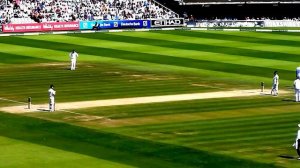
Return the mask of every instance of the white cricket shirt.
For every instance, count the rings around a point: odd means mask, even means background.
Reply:
[[[75,52],[71,52],[69,56],[70,56],[70,59],[76,59],[78,56],[79,55]]]
[[[274,84],[278,85],[279,83],[279,77],[277,73],[273,78],[273,86]]]
[[[294,85],[295,89],[300,89],[300,80],[298,79],[297,78],[294,82]]]
[[[48,91],[50,99],[51,98],[53,98],[55,96],[56,92],[57,91],[54,91],[51,87]]]

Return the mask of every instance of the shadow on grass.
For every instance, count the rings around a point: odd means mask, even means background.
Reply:
[[[19,64],[36,63],[38,62],[43,63],[47,63],[53,61],[48,59],[39,58],[28,56],[12,54],[0,52],[0,63],[11,64]]]
[[[216,167],[257,167],[274,167],[274,165],[268,164],[258,163],[248,160],[238,159],[227,156],[219,155],[184,147],[135,138],[111,133],[103,132],[76,126],[70,125],[63,123],[57,123],[39,119],[0,112],[0,135],[10,138],[16,139],[63,150],[82,154],[115,162],[121,163],[138,167],[152,168],[155,167]]]
[[[295,102],[296,103],[294,99],[287,98],[283,98],[285,99],[282,99],[282,101],[289,102]]]
[[[296,157],[288,155],[280,155],[277,157],[288,159],[298,159]]]

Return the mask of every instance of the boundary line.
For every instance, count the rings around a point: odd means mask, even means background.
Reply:
[[[237,28],[239,29],[231,28],[233,29],[227,28],[213,28],[207,27],[209,28],[201,27],[169,27],[165,28],[161,27],[163,28],[156,28],[148,29],[150,28],[140,29],[116,29],[98,30],[100,31],[92,30],[87,30],[67,31],[63,31],[43,32],[37,32],[17,33],[4,33],[0,32],[0,37],[3,36],[15,36],[36,35],[63,34],[67,34],[86,33],[94,33],[113,32],[131,32],[156,31],[169,31],[178,30],[197,31],[234,31],[263,32],[299,32],[300,34],[300,30],[284,29],[277,29],[263,28],[259,29],[253,28]]]

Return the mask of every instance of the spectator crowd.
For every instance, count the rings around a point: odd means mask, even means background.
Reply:
[[[0,19],[1,23],[31,23],[38,22],[36,23],[47,22],[54,22],[86,20],[123,20],[146,19],[162,19],[177,18],[178,16],[177,14],[153,0],[7,0],[7,2],[4,0],[0,0]]]
[[[231,18],[227,18],[219,19],[221,18],[201,19],[197,20],[189,24],[191,25],[188,26],[205,27],[300,27],[300,18],[289,18],[285,17],[278,19],[277,18],[261,17],[253,18],[247,17],[244,19]]]

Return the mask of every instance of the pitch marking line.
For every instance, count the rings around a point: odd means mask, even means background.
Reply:
[[[76,102],[56,103],[56,111],[67,111],[73,109],[91,108],[96,107],[114,106],[125,105],[143,104],[150,103],[157,103],[177,101],[194,100],[206,99],[219,98],[240,97],[253,96],[266,95],[265,93],[261,93],[259,90],[255,89],[256,90],[242,90],[226,91],[212,92],[200,93],[182,94],[170,95],[154,96],[142,97],[124,98],[110,99],[104,100],[82,101]],[[24,113],[29,112],[48,111],[48,104],[42,104],[36,105],[32,104],[31,109],[28,109],[27,106],[23,105],[4,107],[0,108],[0,112],[1,111],[12,113]],[[280,95],[281,94],[289,93],[286,91],[280,91]]]
[[[22,102],[8,99],[2,98],[0,98],[0,100],[11,102],[16,103],[23,104],[27,104],[24,102]]]
[[[9,99],[4,98],[0,98],[0,100],[5,101],[12,102],[20,104],[28,105],[29,104],[24,102],[18,101],[17,101]],[[67,110],[59,110],[61,111],[77,115],[84,116],[91,116],[89,115],[84,114],[71,111]],[[49,111],[46,109],[36,108],[37,110],[42,111]],[[104,117],[95,116],[98,118],[96,119],[104,119]]]

